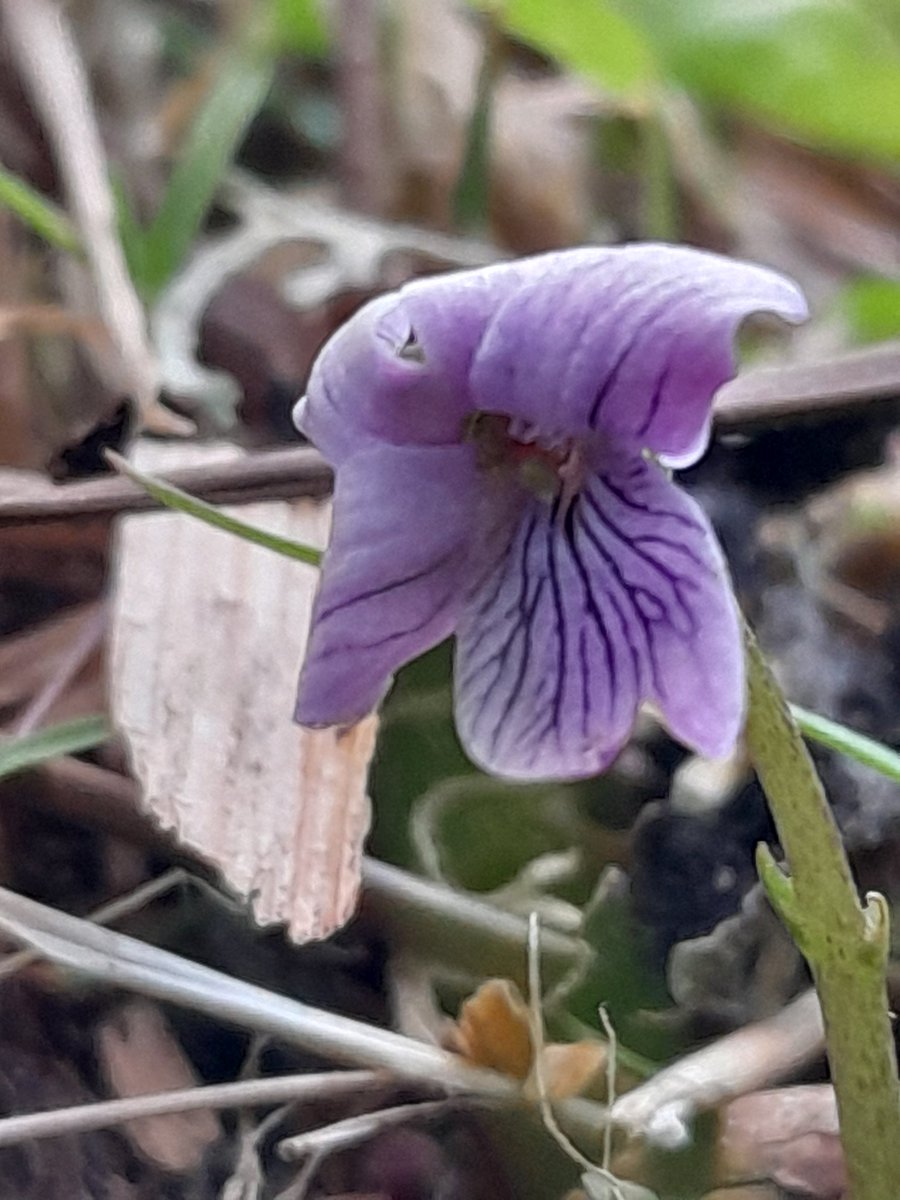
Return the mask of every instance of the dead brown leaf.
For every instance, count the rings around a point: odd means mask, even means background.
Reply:
[[[590,186],[594,130],[590,118],[600,110],[603,101],[586,83],[568,76],[539,80],[507,74],[497,84],[493,111],[490,216],[493,229],[500,243],[521,254],[571,246],[587,238],[592,218]]]
[[[795,142],[745,127],[740,137],[738,162],[742,181],[739,197],[744,208],[758,207],[770,211],[825,260],[845,264],[852,269],[890,275],[900,269],[900,197],[891,176],[874,176],[871,169],[855,166],[803,150]]]
[[[489,979],[462,1005],[458,1020],[451,1028],[446,1040],[448,1046],[474,1065],[488,1067],[522,1080],[526,1079],[531,1069],[533,1054],[528,1007],[515,984],[506,979]]]
[[[87,1105],[98,1099],[91,1085],[86,1082],[79,1067],[84,1048],[70,1002],[62,993],[19,980],[5,981],[3,989],[3,1019],[0,1023],[0,1110],[6,1115]],[[89,1197],[102,1197],[106,1200],[145,1200],[162,1194],[163,1181],[148,1166],[142,1179],[134,1179],[134,1160],[124,1143],[99,1130],[79,1133],[61,1131],[48,1141],[29,1140],[13,1150],[5,1149],[0,1156],[0,1196],[26,1200],[85,1200]]]
[[[291,723],[296,677],[304,653],[317,571],[177,513],[124,519],[119,530],[113,608],[111,695],[113,718],[125,738],[147,810],[179,839],[219,868],[230,887],[251,901],[260,923],[286,921],[291,938],[300,941],[327,936],[351,916],[358,892],[363,839],[370,820],[365,778],[376,735],[374,717],[345,732],[301,730]],[[298,541],[321,546],[326,539],[330,510],[326,503],[304,500],[244,506],[241,519]],[[236,454],[233,448],[191,446],[142,448],[140,463],[152,472],[186,461],[212,463]]]
[[[729,1103],[721,1112],[717,1177],[724,1184],[745,1179],[770,1179],[782,1189],[823,1200],[840,1200],[846,1194],[847,1178],[840,1142],[836,1103],[832,1087],[823,1084],[791,1087],[751,1093]]]
[[[397,188],[392,207],[395,216],[447,228],[452,222],[452,194],[464,159],[467,131],[476,100],[477,81],[483,53],[482,40],[474,21],[451,0],[403,0],[395,6],[398,50],[391,93],[392,147]]]
[[[590,184],[592,129],[587,118],[599,112],[604,99],[581,81],[568,76],[538,79],[504,71],[496,82],[491,99],[491,168],[489,218],[499,242],[517,252],[530,252],[569,245],[587,237],[591,219]],[[472,17],[450,0],[404,0],[396,8],[398,46],[393,98],[391,150],[395,158],[396,193],[392,207],[395,215],[447,228],[452,224],[453,195],[463,166],[486,45]]]
[[[446,1046],[460,1054],[473,1065],[487,1067],[524,1081],[526,1094],[534,1100],[537,1095],[529,1008],[515,984],[510,980],[494,978],[486,981],[462,1004],[457,1022],[452,1024],[445,1039]],[[606,1063],[606,1048],[601,1042],[585,1040],[577,1043],[549,1044],[543,1049],[542,1076],[549,1096],[555,1100],[579,1095]]]
[[[580,1095],[607,1065],[607,1048],[600,1042],[585,1039],[574,1043],[551,1043],[544,1048],[543,1063],[543,1074],[550,1099],[556,1100]]]
[[[191,1087],[198,1083],[193,1069],[157,1005],[143,999],[129,1001],[97,1029],[97,1048],[101,1068],[113,1095],[124,1098]],[[220,1120],[209,1108],[135,1119],[122,1127],[138,1152],[167,1171],[184,1173],[198,1169],[207,1150],[221,1135]]]

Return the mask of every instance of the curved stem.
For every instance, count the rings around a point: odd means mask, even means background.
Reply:
[[[756,863],[770,899],[810,966],[823,1011],[829,1062],[837,1100],[852,1200],[893,1200],[900,1177],[900,1091],[886,989],[889,921],[885,898],[873,893],[861,904],[841,838],[820,780],[785,699],[749,627],[745,627],[750,705],[746,729],[747,747],[768,800],[790,874],[784,873],[766,846],[759,846]]]

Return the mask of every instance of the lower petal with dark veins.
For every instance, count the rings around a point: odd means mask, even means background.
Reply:
[[[581,493],[563,510],[529,496],[513,539],[466,606],[458,628],[456,709],[459,733],[470,755],[485,768],[515,778],[578,778],[601,772],[613,760],[629,737],[640,702],[653,702],[676,737],[711,756],[728,752],[739,733],[743,709],[743,669],[737,615],[722,559],[704,514],[654,466],[635,456],[589,479]]]

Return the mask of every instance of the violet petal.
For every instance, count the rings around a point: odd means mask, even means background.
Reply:
[[[741,727],[745,681],[736,609],[720,553],[706,519],[696,504],[671,484],[657,466],[636,457],[593,477],[563,519],[539,499],[529,499],[513,542],[467,606],[457,629],[456,716],[462,742],[472,757],[486,769],[515,778],[575,778],[593,775],[608,766],[627,740],[640,702],[653,701],[674,735],[704,754],[719,755],[730,751]]]
[[[362,307],[326,344],[314,364],[306,395],[294,409],[294,421],[335,467],[369,442],[399,445],[451,445],[459,443],[463,426],[472,409],[468,378],[474,352],[497,305],[508,294],[514,275],[513,263],[480,271],[458,272],[415,281]]]
[[[295,717],[302,725],[317,726],[352,723],[377,707],[397,667],[444,639],[453,630],[462,605],[474,501],[479,491],[471,450],[369,446],[344,463],[337,477],[334,504],[334,525],[314,609],[310,639],[300,679]]]
[[[742,319],[756,311],[769,311],[795,322],[806,317],[806,304],[798,288],[784,277],[765,268],[682,247],[646,244],[608,250],[580,249],[526,261],[487,328],[473,363],[470,383],[473,407],[506,413],[544,430],[574,436],[596,431],[617,443],[652,450],[673,465],[688,465],[701,455],[708,441],[711,403],[716,390],[734,374],[733,336]]]

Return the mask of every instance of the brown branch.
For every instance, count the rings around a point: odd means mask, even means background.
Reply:
[[[807,418],[827,419],[839,412],[855,410],[870,402],[900,397],[900,341],[894,340],[813,363],[798,363],[758,369],[746,372],[724,387],[718,396],[715,411],[715,427],[722,432],[750,432],[764,425]]]
[[[316,450],[304,448],[258,452],[227,463],[179,468],[166,473],[165,479],[179,488],[216,503],[244,503],[267,499],[324,496],[330,493],[333,473]],[[117,476],[59,485],[34,472],[0,472],[0,529],[4,526],[74,517],[97,517],[158,509],[160,504],[130,480]]]
[[[714,413],[715,428],[722,433],[751,433],[763,426],[800,420],[827,419],[841,412],[856,412],[866,405],[900,397],[900,342],[894,341],[813,364],[797,364],[753,370],[739,377],[720,391]],[[332,471],[315,449],[304,447],[256,452],[227,463],[182,468],[165,473],[165,480],[199,497],[217,503],[241,504],[270,499],[328,496],[332,486]],[[96,517],[157,509],[159,504],[129,480],[117,476],[55,486],[38,473],[0,470],[0,527],[74,517]]]

